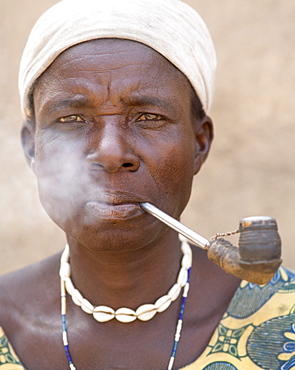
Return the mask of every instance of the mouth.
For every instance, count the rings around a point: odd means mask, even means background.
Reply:
[[[99,198],[85,203],[85,208],[93,215],[98,218],[102,220],[108,221],[123,220],[135,217],[140,215],[144,213],[144,212],[140,206],[141,200],[137,200],[129,199],[125,196],[106,195]]]

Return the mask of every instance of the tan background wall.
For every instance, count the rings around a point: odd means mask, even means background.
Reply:
[[[293,245],[295,222],[295,134],[294,111],[295,70],[294,63],[295,28],[295,1],[290,0],[186,0],[198,10],[208,25],[216,45],[219,62],[214,108],[211,113],[215,123],[215,140],[210,157],[196,180],[191,202],[183,218],[184,222],[207,238],[218,232],[236,229],[240,218],[252,215],[271,215],[277,218],[283,242],[285,265],[295,268],[295,249]],[[0,199],[1,212],[0,219],[0,274],[38,260],[64,247],[64,236],[52,223],[39,205],[34,177],[26,165],[20,148],[19,131],[21,120],[17,88],[17,71],[21,52],[30,29],[37,17],[56,0],[0,0],[0,103],[1,107],[0,122],[1,126],[0,143],[1,192]]]

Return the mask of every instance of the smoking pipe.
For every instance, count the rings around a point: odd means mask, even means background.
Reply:
[[[261,285],[269,282],[282,262],[281,255],[281,240],[277,230],[277,224],[274,218],[266,216],[248,217],[241,220],[239,224],[239,231],[240,235],[239,242],[239,247],[234,246],[228,241],[222,238],[217,238],[211,241],[206,239],[148,202],[140,203],[141,208],[175,230],[186,238],[195,245],[207,251],[207,255],[209,260],[220,266],[224,271],[244,280]]]

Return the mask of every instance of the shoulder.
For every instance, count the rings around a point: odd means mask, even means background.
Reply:
[[[48,298],[51,294],[54,288],[59,293],[59,278],[58,274],[59,266],[59,255],[54,255],[54,256],[20,270],[4,275],[0,279],[0,327],[2,327],[6,333],[11,329],[11,326],[17,325],[18,321],[26,315],[30,316],[36,310],[44,309],[45,308],[40,306],[46,306]]]
[[[24,366],[29,367],[26,363],[34,363],[36,358],[40,359],[40,348],[46,348],[47,351],[56,351],[55,355],[56,358],[63,358],[63,350],[56,350],[55,345],[60,338],[61,325],[60,310],[60,288],[59,267],[60,253],[26,268],[6,275],[0,278],[0,325],[5,333],[4,340],[9,340],[10,346],[19,357]],[[0,349],[0,358],[1,356],[1,347]],[[15,370],[19,368],[14,367]]]

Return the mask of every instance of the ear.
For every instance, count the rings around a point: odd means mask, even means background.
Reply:
[[[35,172],[35,126],[34,122],[30,121],[25,121],[22,127],[21,134],[21,140],[26,160],[31,169]]]
[[[197,174],[205,161],[208,155],[211,145],[213,138],[213,124],[211,118],[207,116],[203,118],[195,121],[194,126],[194,131],[196,142],[195,154],[194,169],[194,174]]]

